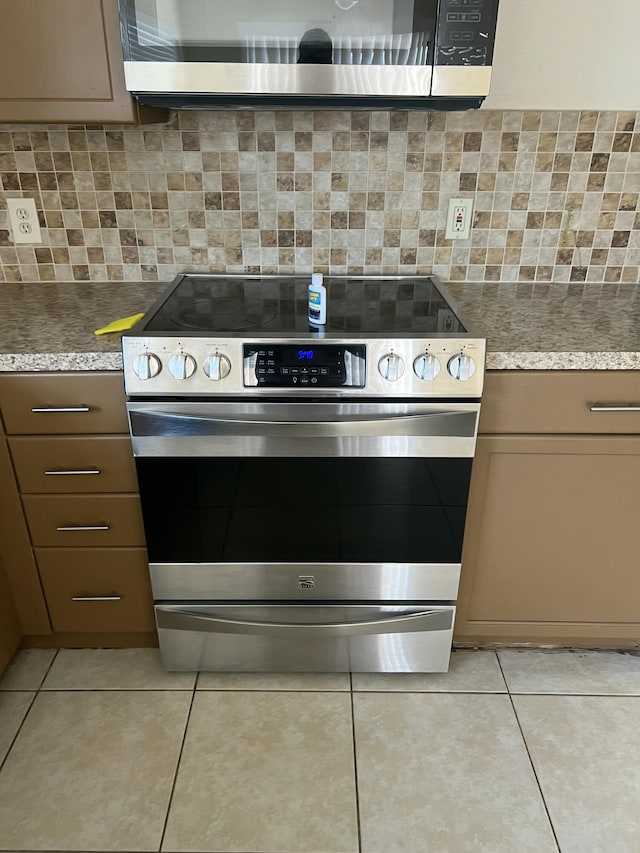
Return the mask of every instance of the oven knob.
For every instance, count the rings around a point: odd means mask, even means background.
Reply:
[[[381,376],[389,381],[396,381],[404,374],[404,362],[401,357],[393,353],[387,353],[378,361],[378,369]]]
[[[231,364],[229,360],[225,355],[216,354],[208,357],[205,361],[203,367],[205,373],[211,381],[218,381],[224,379],[230,372],[231,368]]]
[[[460,353],[449,360],[448,365],[448,372],[453,378],[462,381],[467,381],[472,377],[475,372],[476,366],[474,360],[469,356]]]
[[[414,372],[419,379],[430,381],[434,380],[440,373],[441,367],[440,363],[436,357],[427,353],[415,359],[413,366]]]
[[[133,362],[133,370],[136,376],[141,380],[147,380],[155,377],[160,373],[162,366],[160,359],[152,353],[144,352],[136,356]]]
[[[187,353],[179,352],[170,357],[168,365],[169,371],[174,378],[178,380],[182,380],[190,378],[194,373],[196,369],[196,363],[193,357]]]

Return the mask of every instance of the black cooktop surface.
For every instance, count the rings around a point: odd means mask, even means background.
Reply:
[[[307,317],[307,296],[310,276],[271,277],[254,278],[227,276],[182,276],[143,325],[143,330],[166,333],[219,334],[223,333],[255,335],[261,333],[288,334],[318,332],[318,327],[310,326]],[[467,331],[432,279],[428,277],[378,278],[325,277],[324,282],[327,289],[327,321],[323,329],[328,332],[371,333],[463,333]]]

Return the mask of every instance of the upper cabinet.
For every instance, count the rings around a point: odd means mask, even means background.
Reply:
[[[147,120],[162,120],[163,111],[140,109],[125,88],[117,0],[0,0],[0,123],[135,123]]]
[[[600,0],[500,0],[491,90],[482,108],[501,110],[591,110],[640,111],[640,56],[637,39],[640,28],[640,3],[636,0],[613,0],[605,4]]]

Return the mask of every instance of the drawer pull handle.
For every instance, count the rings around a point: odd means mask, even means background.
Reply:
[[[51,471],[46,471],[44,472],[47,477],[77,476],[81,474],[99,474],[101,473],[99,468],[78,468],[73,471],[67,471],[63,468],[55,468]]]
[[[67,407],[52,407],[48,406],[40,407],[34,407],[31,409],[32,413],[87,413],[90,411],[90,407],[82,405],[77,406]]]
[[[62,532],[107,531],[111,528],[109,525],[100,523],[93,525],[78,525],[71,523],[63,526],[58,526],[55,530]]]
[[[81,475],[98,475],[102,472],[97,468],[93,468],[91,469],[83,469],[71,470],[59,469],[45,470],[44,475],[49,476]]]
[[[596,413],[603,412],[640,412],[640,405],[631,403],[624,405],[605,405],[597,403],[589,406],[589,410]]]
[[[72,601],[80,602],[81,601],[118,601],[122,600],[122,596],[116,593],[105,595],[86,595],[84,594],[76,596],[72,596]]]

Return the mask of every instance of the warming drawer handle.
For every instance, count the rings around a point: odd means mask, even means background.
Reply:
[[[453,622],[453,609],[426,610],[421,612],[394,616],[388,618],[358,622],[322,623],[312,624],[261,622],[229,619],[214,615],[209,615],[182,609],[163,606],[156,606],[156,615],[158,627],[178,630],[201,631],[212,633],[251,634],[259,633],[268,636],[298,636],[302,637],[325,636],[343,637],[348,636],[364,636],[374,634],[403,633],[428,630],[433,631],[451,629]]]
[[[98,475],[102,472],[97,468],[92,468],[88,469],[73,469],[75,470],[57,469],[45,470],[44,473],[47,476],[61,476],[94,475]]]
[[[97,531],[107,531],[111,528],[108,524],[102,523],[97,523],[94,525],[81,525],[69,523],[67,525],[59,526],[55,529],[60,532],[74,532]]]
[[[48,406],[40,407],[34,407],[31,409],[32,413],[86,413],[90,412],[90,407],[82,405],[77,406],[63,407]]]
[[[105,595],[92,595],[84,594],[76,596],[72,596],[71,600],[77,602],[93,602],[116,601],[122,600],[122,596],[116,593],[113,593]]]
[[[608,405],[596,403],[589,406],[589,410],[594,413],[605,412],[640,412],[640,405],[636,403],[631,403],[624,405]]]

